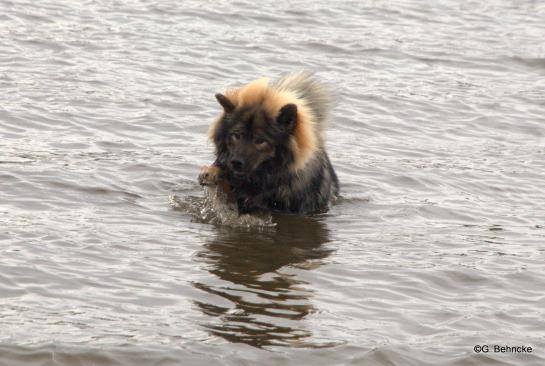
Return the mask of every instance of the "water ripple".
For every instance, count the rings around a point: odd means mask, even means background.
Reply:
[[[543,364],[544,295],[545,188],[544,135],[545,6],[537,1],[467,3],[444,0],[426,4],[415,1],[268,2],[136,1],[0,1],[0,255],[0,365],[56,364],[65,365],[203,364],[262,364],[495,365]],[[305,217],[284,216],[240,217],[196,184],[199,167],[212,161],[213,145],[205,139],[208,126],[219,110],[213,93],[251,79],[303,69],[314,71],[335,90],[336,105],[326,132],[328,151],[342,183],[342,196],[327,214]],[[532,345],[533,354],[475,354],[475,344]]]

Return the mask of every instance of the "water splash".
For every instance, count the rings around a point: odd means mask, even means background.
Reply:
[[[204,187],[204,197],[180,197],[172,194],[169,198],[171,206],[176,209],[188,212],[198,221],[213,224],[242,228],[274,228],[277,224],[273,222],[271,213],[249,214],[239,214],[235,206],[227,201],[225,194],[215,187]]]

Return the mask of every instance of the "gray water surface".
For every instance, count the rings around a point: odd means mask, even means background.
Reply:
[[[310,2],[266,1],[10,1],[0,1],[0,365],[280,365],[545,365],[545,5],[539,1],[314,1]],[[327,132],[327,148],[342,185],[342,197],[326,215],[272,217],[273,225],[222,225],[211,219],[204,192],[196,181],[200,166],[213,161],[213,147],[205,135],[210,122],[220,111],[213,93],[264,76],[272,77],[307,69],[334,88],[337,101]],[[532,354],[474,353],[474,345],[532,345]]]

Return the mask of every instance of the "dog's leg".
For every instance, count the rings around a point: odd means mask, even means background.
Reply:
[[[217,185],[221,177],[221,168],[216,165],[209,166],[202,166],[198,179],[200,185],[207,186],[213,186]]]

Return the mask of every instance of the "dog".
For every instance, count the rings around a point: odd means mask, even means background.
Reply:
[[[316,81],[310,73],[289,74],[274,82],[264,78],[256,80],[244,86],[228,90],[224,94],[218,93],[215,97],[224,110],[209,128],[209,136],[215,146],[216,159],[212,165],[203,167],[199,176],[199,184],[209,186],[217,185],[226,192],[240,213],[250,213],[257,210],[279,211],[288,213],[307,214],[327,211],[329,205],[339,195],[339,181],[325,149],[323,134],[324,123],[331,105],[331,98],[326,88]]]

